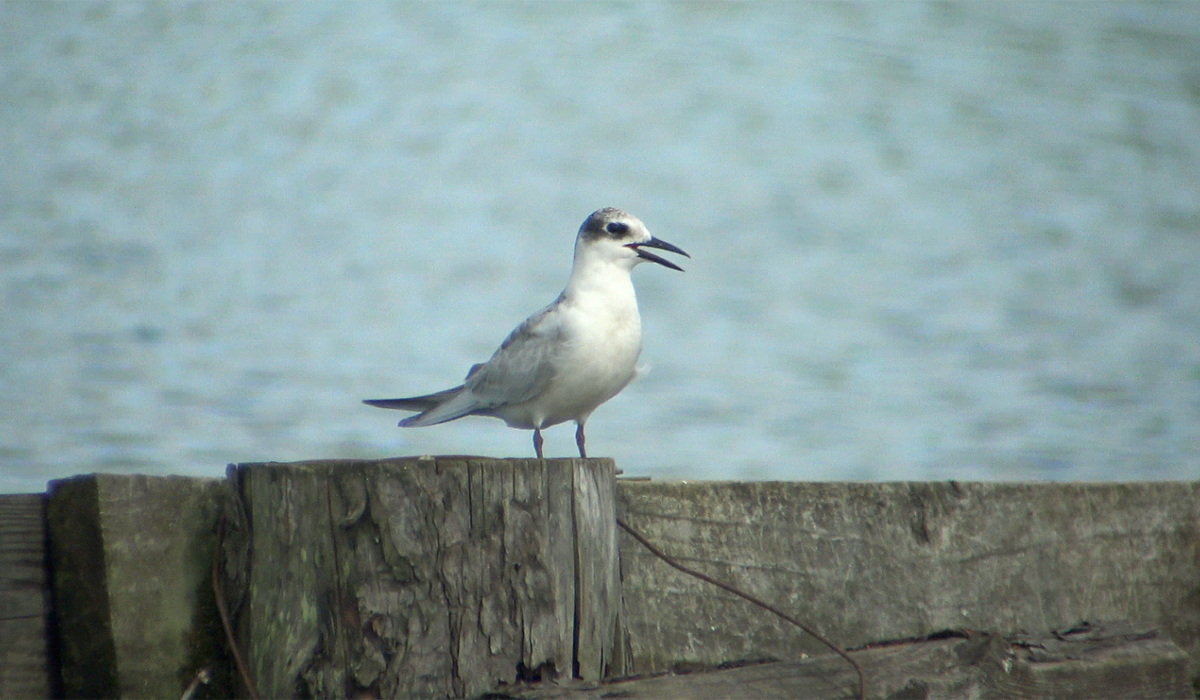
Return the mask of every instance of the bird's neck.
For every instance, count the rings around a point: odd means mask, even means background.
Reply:
[[[583,265],[577,260],[563,295],[570,303],[586,303],[590,300],[600,302],[611,308],[629,307],[636,313],[637,304],[635,293],[629,270],[620,265],[594,261]]]

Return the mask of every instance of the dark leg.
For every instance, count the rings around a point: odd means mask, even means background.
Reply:
[[[533,442],[535,449],[537,459],[543,459],[543,452],[542,448],[543,444],[543,440],[539,428],[534,428]]]
[[[577,428],[576,435],[576,440],[580,455],[581,458],[586,458],[587,456],[585,448],[585,442],[584,427],[582,423],[580,423]]]

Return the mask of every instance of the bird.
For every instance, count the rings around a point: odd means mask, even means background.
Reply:
[[[572,269],[565,288],[552,303],[527,318],[510,333],[488,361],[471,366],[462,384],[439,392],[405,398],[363,400],[370,406],[419,412],[398,422],[400,427],[426,427],[470,416],[497,417],[513,428],[532,430],[536,458],[543,459],[543,429],[568,421],[576,422],[576,442],[581,458],[587,458],[584,424],[595,409],[622,391],[635,377],[642,347],[641,324],[631,272],[639,263],[650,262],[681,272],[684,268],[646,249],[658,249],[691,258],[683,249],[652,236],[640,219],[620,209],[607,206],[592,213],[582,224],[576,237]]]

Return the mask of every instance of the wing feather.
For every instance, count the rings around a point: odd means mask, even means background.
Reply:
[[[561,336],[561,327],[550,319],[549,313],[555,304],[551,304],[525,321],[510,334],[488,362],[473,368],[464,385],[488,410],[502,405],[522,403],[535,397],[544,391],[555,375],[554,351]]]
[[[426,411],[445,401],[461,390],[464,386],[460,385],[453,388],[427,395],[413,397],[386,399],[373,399],[363,400],[363,403],[380,408],[415,411]]]
[[[364,400],[366,404],[383,408],[418,411],[417,415],[406,418],[399,423],[405,427],[420,427],[446,422],[468,415],[490,415],[500,406],[523,403],[536,397],[543,392],[555,376],[554,350],[561,339],[562,329],[550,314],[558,300],[527,319],[510,333],[488,362],[471,366],[463,385],[439,392],[418,397]]]

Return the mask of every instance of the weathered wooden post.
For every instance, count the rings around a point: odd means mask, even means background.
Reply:
[[[375,697],[471,697],[523,678],[561,676],[595,679],[625,671],[625,649],[615,523],[615,465],[608,459],[555,459],[414,458],[376,461],[325,461],[238,465],[236,473],[251,531],[248,591],[239,624],[251,676],[263,697],[345,697],[369,693]]]

